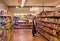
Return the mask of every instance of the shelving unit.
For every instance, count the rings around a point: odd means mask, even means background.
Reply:
[[[32,23],[32,18],[30,19],[24,17],[28,17],[27,16],[26,14],[23,18],[21,17],[14,16],[14,20],[13,20],[15,25],[16,23],[17,25],[16,26],[14,25],[15,27],[13,28],[33,28],[30,26],[34,25]],[[30,20],[31,20],[31,21],[30,22]]]
[[[0,36],[0,41],[9,41],[10,38],[13,30],[12,29],[12,21],[11,17],[8,12],[7,10],[1,10],[0,13],[1,11],[0,16],[0,33],[1,31]],[[2,11],[4,12],[1,12]]]
[[[59,37],[56,33],[60,31],[60,14],[59,16],[60,11],[59,13],[54,12],[56,13],[53,13],[49,11],[42,13],[42,15],[40,15],[40,20],[37,21],[38,27],[38,32],[41,34],[50,41],[60,41],[60,35]]]
[[[41,18],[60,18],[60,16],[41,16]]]

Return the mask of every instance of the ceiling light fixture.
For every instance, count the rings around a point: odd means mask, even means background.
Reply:
[[[22,0],[21,5],[22,8],[24,5],[26,0]]]
[[[56,8],[60,8],[60,4],[59,6],[54,7]]]
[[[20,8],[18,7],[20,6],[16,6],[16,9]]]

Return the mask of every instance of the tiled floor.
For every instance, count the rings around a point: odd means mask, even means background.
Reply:
[[[12,38],[11,36],[11,41],[48,41],[46,39],[41,36],[33,37],[32,34],[32,30],[30,29],[16,29],[14,30],[15,32],[13,34]]]

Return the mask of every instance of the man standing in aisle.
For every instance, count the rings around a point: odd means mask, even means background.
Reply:
[[[35,36],[36,34],[36,17],[34,17],[33,20],[33,24],[32,35]]]

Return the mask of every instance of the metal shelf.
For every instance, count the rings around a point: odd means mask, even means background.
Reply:
[[[42,26],[55,30],[60,31],[60,30],[54,28],[44,25]]]
[[[59,23],[53,22],[42,21],[40,22],[49,23],[59,25],[60,25]]]
[[[42,16],[39,18],[60,18],[60,16]]]
[[[60,39],[60,38],[46,31],[39,27],[41,29],[47,33],[48,34],[59,39]]]
[[[43,37],[49,41],[49,39],[43,34],[39,32],[38,31],[39,34],[43,36]]]

